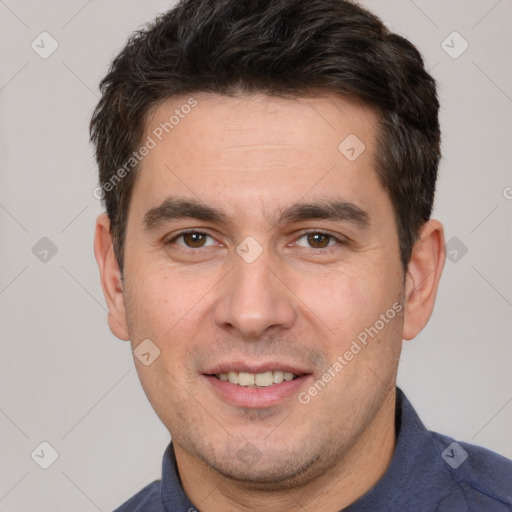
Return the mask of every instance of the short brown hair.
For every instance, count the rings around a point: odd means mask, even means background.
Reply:
[[[173,8],[133,35],[114,60],[100,86],[102,96],[93,114],[90,125],[91,139],[95,146],[103,199],[110,222],[115,254],[122,273],[124,256],[124,243],[129,205],[138,165],[119,179],[118,170],[123,168],[141,142],[148,112],[167,98],[178,95],[211,92],[223,95],[259,92],[280,96],[307,96],[318,89],[358,100],[374,108],[380,116],[377,141],[376,171],[393,204],[399,238],[402,264],[406,270],[421,225],[429,219],[432,211],[440,152],[439,106],[435,81],[425,69],[420,53],[408,40],[389,31],[377,17],[365,9],[348,0],[182,0]]]

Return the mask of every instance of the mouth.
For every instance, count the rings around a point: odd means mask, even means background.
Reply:
[[[260,373],[253,373],[232,371],[225,373],[214,374],[214,377],[221,381],[227,382],[244,387],[268,387],[273,385],[280,384],[284,381],[291,381],[296,379],[300,376],[290,372],[286,372],[279,370],[273,370]]]
[[[296,368],[273,365],[257,368],[241,367],[242,365],[232,365],[231,369],[225,366],[217,368],[210,372],[203,374],[216,394],[232,405],[248,408],[260,408],[273,406],[298,393],[301,388],[312,374]]]

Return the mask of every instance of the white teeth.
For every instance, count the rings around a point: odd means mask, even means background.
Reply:
[[[261,387],[265,387],[269,386],[273,384],[273,372],[269,371],[264,373],[260,373],[255,376],[255,383],[256,385]]]
[[[274,371],[273,374],[273,383],[279,383],[283,382],[284,377],[284,373],[281,371]]]
[[[238,372],[231,371],[227,373],[228,377],[228,381],[233,384],[238,384],[239,382],[239,376]]]
[[[241,386],[250,386],[255,384],[255,375],[253,374],[248,373],[244,372],[239,372],[239,379],[238,384]]]
[[[277,370],[275,371],[271,371],[255,374],[244,372],[239,372],[231,371],[227,373],[222,373],[215,376],[222,381],[227,381],[233,384],[237,384],[244,387],[267,387],[275,384],[279,384],[285,381],[291,381],[297,376],[290,372],[285,372]]]

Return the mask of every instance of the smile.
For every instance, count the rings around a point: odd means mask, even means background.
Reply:
[[[273,385],[282,383],[284,381],[291,381],[299,377],[291,372],[286,372],[279,370],[275,370],[273,371],[267,371],[260,373],[254,373],[231,371],[224,373],[216,374],[215,376],[218,380],[244,387],[268,387]]]

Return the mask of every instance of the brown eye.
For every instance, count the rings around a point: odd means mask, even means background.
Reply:
[[[323,232],[319,231],[315,232],[305,233],[297,239],[296,244],[298,246],[310,249],[326,249],[333,246],[340,245],[344,245],[344,238],[338,238],[333,235]]]
[[[190,247],[195,248],[202,247],[204,244],[206,239],[206,235],[202,233],[186,233],[183,235],[183,239],[186,245]]]
[[[310,233],[306,235],[308,244],[313,248],[325,248],[329,246],[331,242],[333,237],[329,235],[322,233]]]
[[[211,236],[205,233],[192,231],[188,232],[182,233],[170,241],[175,243],[183,247],[192,248],[200,248],[212,245],[215,243]]]

